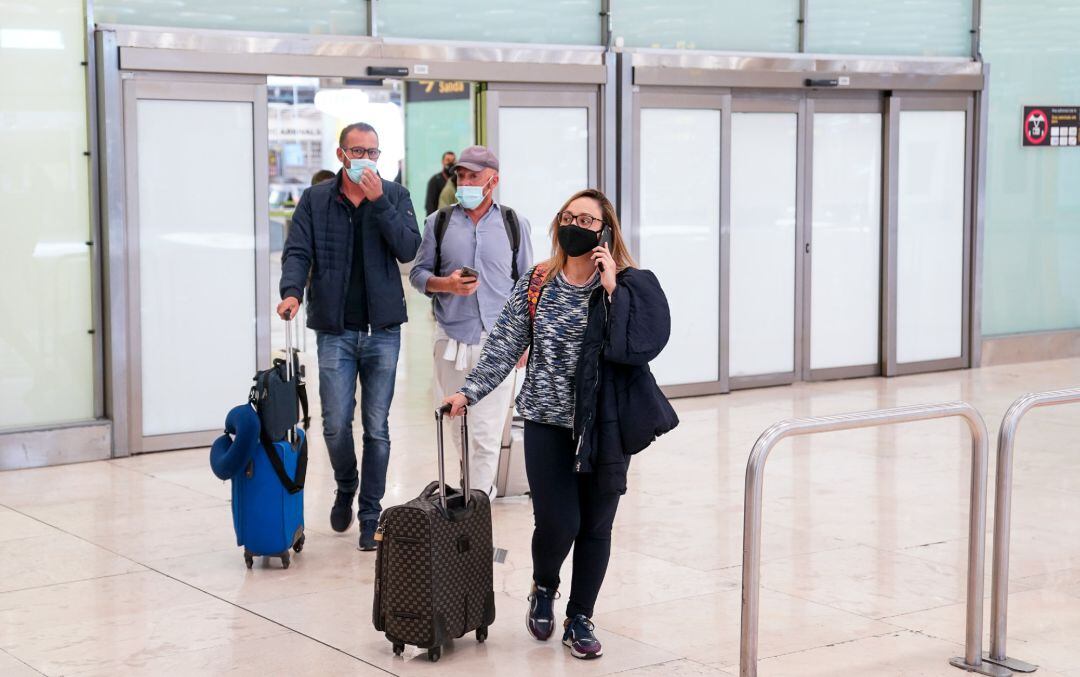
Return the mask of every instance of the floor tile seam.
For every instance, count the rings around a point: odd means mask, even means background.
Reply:
[[[11,508],[15,513],[56,530],[66,535],[109,553],[119,558],[142,567],[145,569],[150,569],[146,565],[132,558],[117,552],[109,548],[98,544],[78,534],[76,534],[62,527],[51,524],[35,516],[18,509]],[[83,580],[91,580],[98,577],[91,577],[91,579],[80,579]]]
[[[194,648],[184,648],[164,654],[170,657],[174,656],[181,657],[189,654],[234,646],[233,640],[227,637],[222,637],[217,639],[211,640],[202,646]],[[296,633],[286,629],[278,629],[274,633],[248,639],[246,642],[274,640]],[[79,668],[71,672],[64,672],[64,676],[69,675],[73,677],[90,674],[101,674],[101,665],[95,667]],[[181,605],[177,607],[170,607],[170,610],[205,604],[208,602],[204,601],[195,603]],[[125,661],[131,656],[122,656],[115,660]]]
[[[58,525],[52,524],[40,518],[21,509],[4,506],[13,512],[19,515],[79,540],[142,567],[146,570],[157,571],[148,562],[160,561],[160,559],[148,560],[144,562],[131,556],[118,552],[107,546],[92,540],[88,537],[78,534]],[[0,542],[5,544],[22,540],[43,537],[40,535]],[[217,509],[224,506],[211,506],[202,508],[190,508],[185,510]],[[220,548],[222,549],[209,551],[213,553],[226,551],[232,548]],[[77,579],[80,580],[91,580],[98,577],[92,577],[88,579]]]
[[[958,651],[963,651],[965,645],[963,641],[957,641],[957,638],[943,637],[936,633],[912,628],[908,628],[884,621],[881,621],[900,630],[919,636],[944,642],[956,647]],[[984,640],[982,648],[984,651],[989,649]],[[958,628],[957,635],[963,633],[963,628]]]
[[[891,618],[911,614],[920,613],[938,608],[952,606],[965,603],[962,601],[957,601],[946,604],[941,607],[934,607],[909,611],[899,614],[895,614],[879,617],[875,616],[871,616],[836,606],[833,604],[809,598],[803,595],[784,590],[780,590],[766,585],[761,585],[761,590],[766,590],[775,594],[782,594],[799,600],[808,603],[820,606],[865,620],[876,622],[884,622],[884,618]]]
[[[609,609],[605,609],[602,613],[606,614],[621,613],[634,611],[658,604],[663,604],[679,602],[707,596],[733,592],[738,591],[738,586],[726,589],[716,590],[709,592],[687,594],[669,598],[663,600],[651,601],[646,604],[629,606]]]
[[[50,583],[7,590],[0,591],[0,598],[4,595],[39,590],[44,590],[49,588],[61,586],[120,577],[147,573],[153,570],[141,565],[142,569],[134,571],[120,572],[98,576],[94,576]]]
[[[763,656],[759,656],[759,661],[796,655],[827,648],[836,647],[873,639],[879,639],[900,634],[908,634],[921,636],[953,644],[957,643],[917,631],[905,628],[895,627],[894,630],[871,635],[828,643],[805,649]],[[706,665],[722,670],[738,669],[740,664],[726,664],[719,662]]]
[[[251,610],[211,592],[202,589],[186,581],[177,578],[163,571],[147,566],[148,569],[185,586],[202,593],[225,604],[257,617],[297,635],[301,636],[380,671],[392,675],[396,674],[347,651],[267,616]]]
[[[262,599],[255,601],[230,601],[230,603],[253,613],[260,614],[253,607],[285,601],[298,599],[298,598],[327,593],[334,593],[353,589],[358,586],[354,585],[346,585],[330,588],[326,588],[293,594],[287,594],[269,599]],[[189,585],[210,595],[215,596],[215,593],[207,591],[195,584],[184,582]],[[370,582],[360,582],[364,585],[374,585]],[[183,579],[177,579],[183,581]]]
[[[682,657],[631,667],[627,667],[622,669],[618,669],[612,672],[600,673],[602,675],[618,675],[625,674],[646,668],[658,667],[680,662],[684,662],[691,663],[697,666],[709,668],[715,667],[687,657]]]
[[[222,597],[171,575],[161,570],[118,553],[110,549],[94,543],[76,534],[71,533],[59,527],[52,527],[70,536],[110,553],[117,557],[142,567],[142,571],[132,572],[127,572],[123,575],[150,571],[188,587],[209,597],[225,603],[293,632],[297,633],[343,654],[351,657],[373,667],[385,671],[381,668],[370,663],[341,649],[298,631],[293,628],[243,607]],[[17,513],[40,522],[45,523],[36,518],[16,510]],[[95,577],[87,580],[94,580],[101,577]],[[69,581],[69,583],[81,581]],[[64,583],[56,583],[60,585]]]
[[[899,628],[885,632],[833,642],[806,649],[799,650],[765,656],[760,656],[758,660],[763,660],[772,659],[795,655],[826,648],[838,647],[863,641],[882,638],[904,633],[911,634],[921,634],[902,628]]]
[[[31,665],[15,654],[0,647],[0,653],[1,653],[9,657],[36,673],[41,675],[45,675],[48,673],[45,673]]]
[[[231,502],[220,498],[220,497],[179,483],[144,471],[113,463],[111,461],[106,461],[110,467],[117,468],[149,478],[158,481],[164,482],[178,488],[193,492],[202,496],[221,500],[227,505]]]

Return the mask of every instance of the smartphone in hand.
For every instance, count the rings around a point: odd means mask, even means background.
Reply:
[[[606,226],[602,229],[598,245],[602,247],[606,245],[610,252],[612,245],[612,232],[610,227]],[[604,272],[604,268],[603,263],[598,263],[599,272]]]
[[[475,270],[467,266],[462,266],[461,271],[461,277],[469,277],[478,278],[478,272]]]

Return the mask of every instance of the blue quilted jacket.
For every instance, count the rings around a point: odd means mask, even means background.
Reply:
[[[336,179],[325,181],[305,190],[295,210],[290,231],[282,255],[281,297],[302,299],[307,288],[307,326],[313,330],[340,333],[344,330],[345,301],[352,267],[354,227],[339,187],[343,176],[340,171]],[[415,257],[421,238],[409,192],[399,184],[382,180],[384,194],[366,210],[360,230],[363,234],[364,274],[369,321],[373,330],[407,322],[404,292],[397,260],[405,264]]]

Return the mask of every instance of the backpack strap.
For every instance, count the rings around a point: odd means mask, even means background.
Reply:
[[[514,283],[517,282],[520,276],[518,268],[518,257],[521,231],[516,213],[513,209],[500,205],[500,210],[502,218],[512,250],[511,269],[511,276]]]
[[[537,264],[534,268],[529,281],[527,295],[530,324],[534,324],[538,304],[544,281],[547,272],[547,268],[542,264]]]
[[[283,461],[278,455],[274,447],[274,443],[270,441],[260,426],[260,443],[267,456],[270,463],[281,484],[289,494],[296,494],[303,490],[305,484],[308,460],[307,436],[303,437],[300,444],[298,462],[294,477],[290,478],[285,469]]]
[[[441,276],[441,265],[442,261],[441,250],[441,244],[449,223],[450,214],[453,209],[453,205],[441,208],[437,211],[437,215],[434,227],[435,243],[435,255],[433,273],[436,276]]]

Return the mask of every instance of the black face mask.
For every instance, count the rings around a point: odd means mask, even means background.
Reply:
[[[559,226],[558,241],[562,249],[571,257],[581,256],[590,252],[598,245],[599,233],[594,231],[571,224],[566,226]]]

